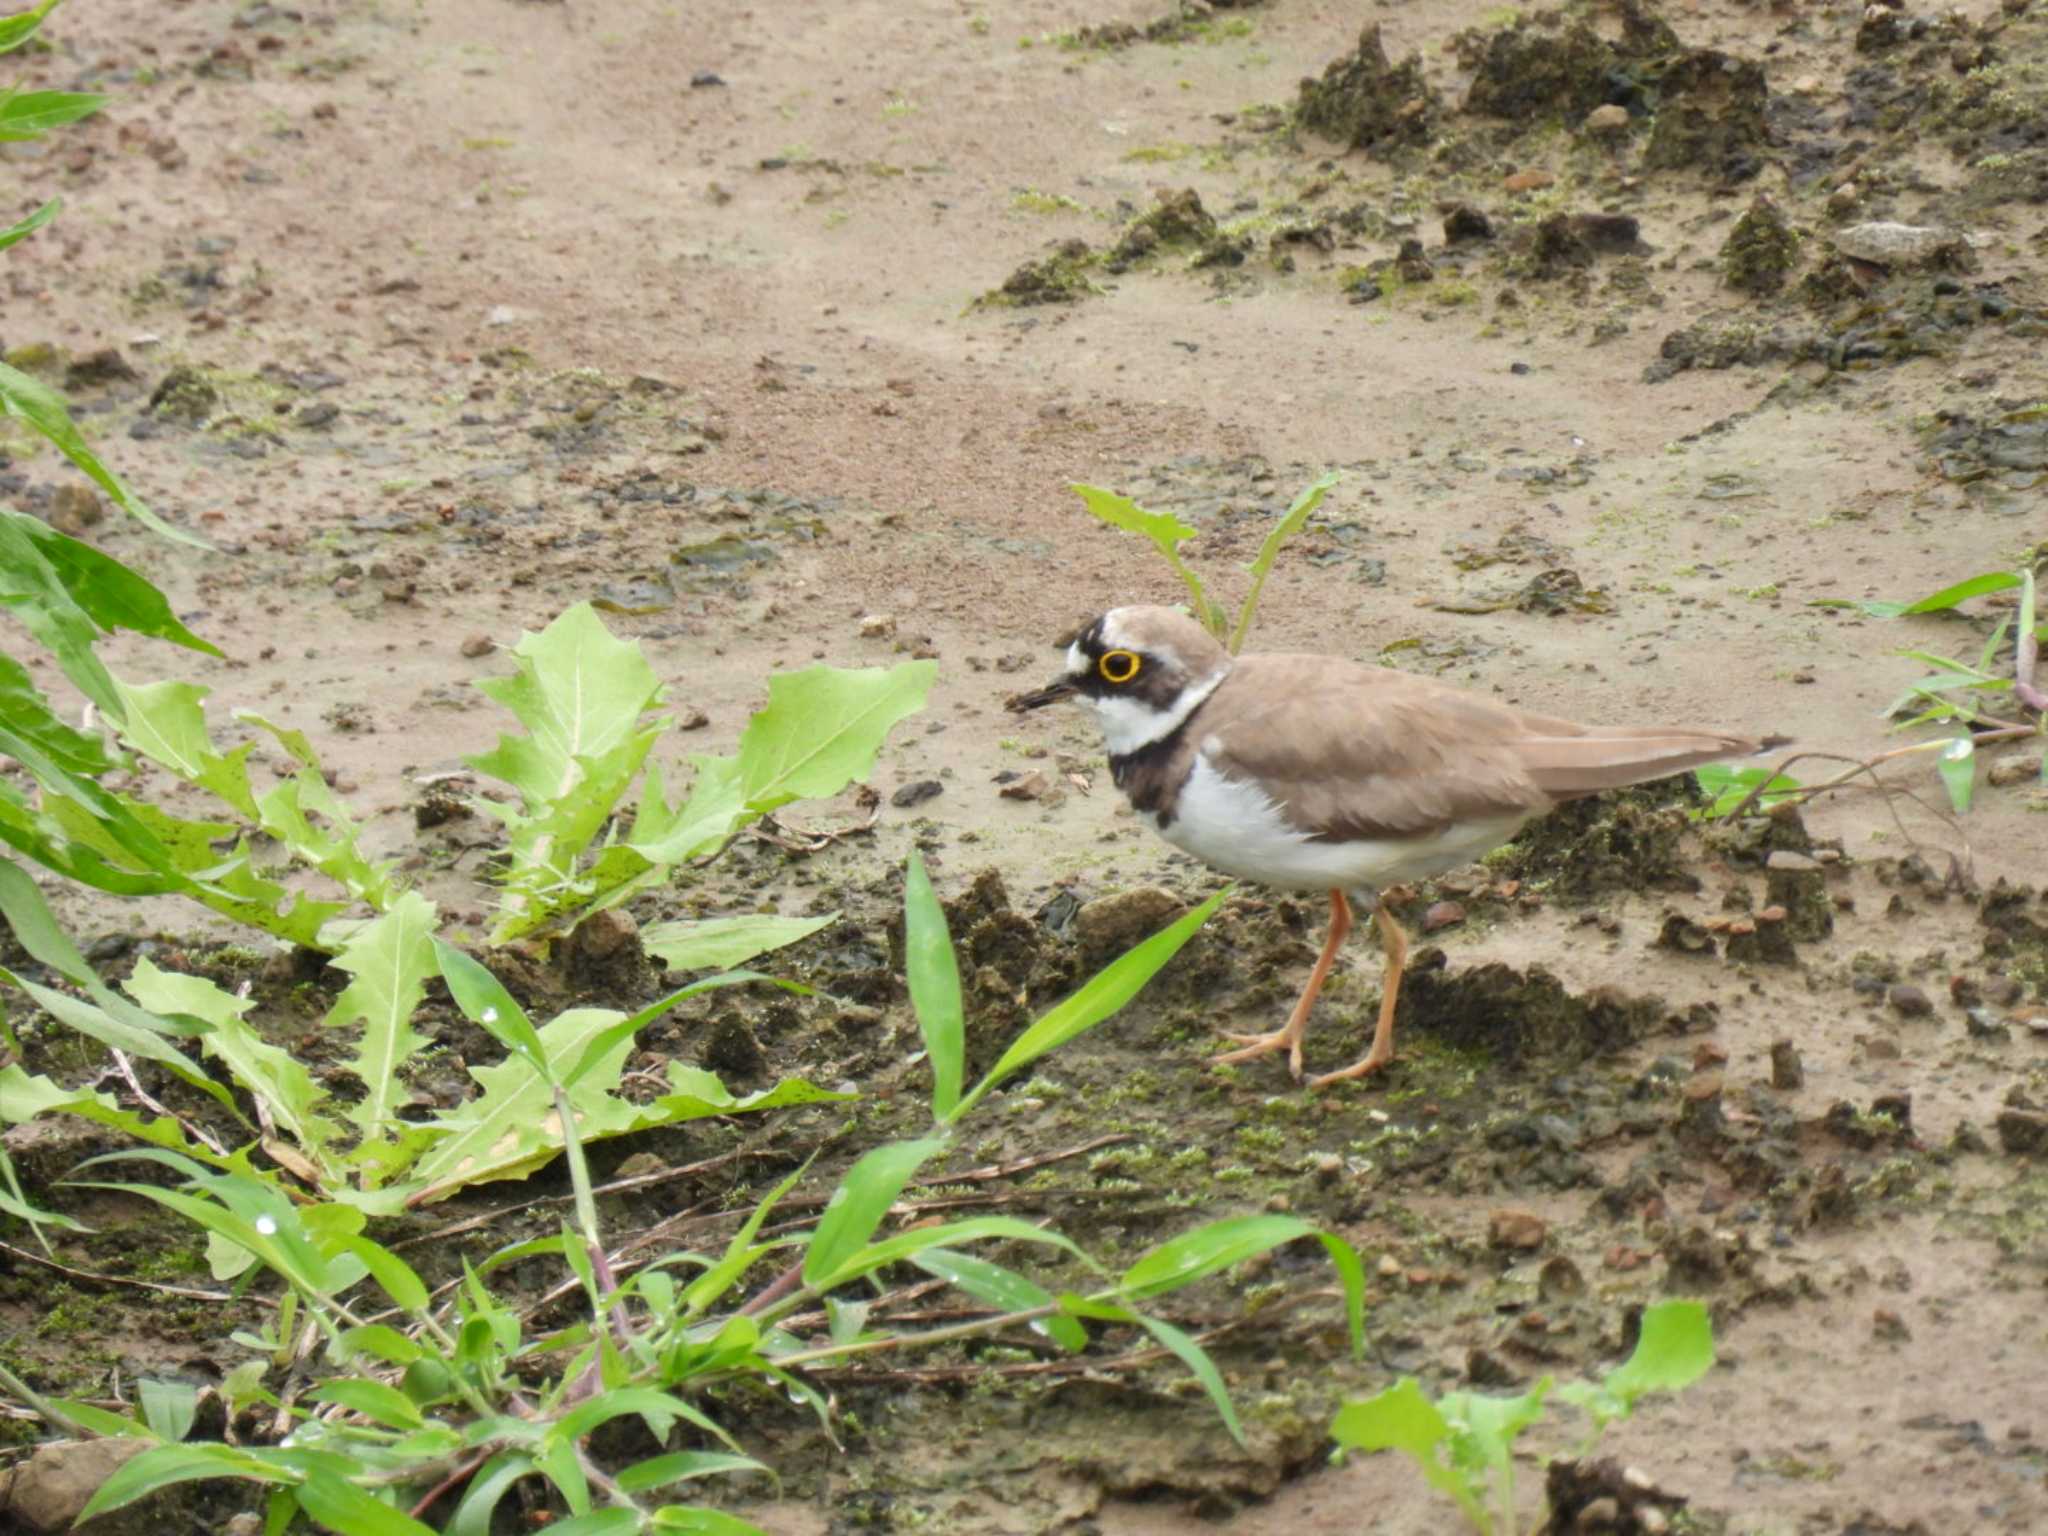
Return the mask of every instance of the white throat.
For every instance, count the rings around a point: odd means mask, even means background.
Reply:
[[[1167,710],[1160,710],[1138,699],[1127,697],[1096,698],[1082,695],[1079,700],[1093,710],[1103,733],[1106,750],[1111,757],[1124,756],[1165,739],[1180,727],[1229,674],[1227,661],[1209,676],[1187,686]],[[1080,658],[1080,667],[1086,667],[1086,658]]]

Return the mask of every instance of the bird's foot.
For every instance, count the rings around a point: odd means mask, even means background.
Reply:
[[[1311,1090],[1320,1089],[1336,1082],[1365,1077],[1386,1067],[1393,1059],[1393,1053],[1390,1048],[1383,1053],[1376,1049],[1352,1066],[1336,1071],[1319,1075],[1309,1080],[1308,1086]]]
[[[1212,1058],[1213,1064],[1231,1064],[1251,1060],[1263,1055],[1282,1050],[1288,1051],[1291,1075],[1298,1081],[1304,1072],[1301,1041],[1286,1028],[1261,1034],[1246,1034],[1226,1033],[1225,1038],[1241,1045],[1242,1049],[1222,1053]]]

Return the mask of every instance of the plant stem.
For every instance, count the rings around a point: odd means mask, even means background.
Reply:
[[[822,1360],[876,1352],[912,1345],[921,1347],[979,1335],[1019,1322],[1026,1323],[1060,1313],[1060,1305],[1053,1303],[1019,1312],[1008,1313],[924,1332],[822,1347],[770,1358],[771,1363],[779,1368],[806,1365]]]

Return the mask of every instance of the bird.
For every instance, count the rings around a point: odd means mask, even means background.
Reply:
[[[1294,1078],[1303,1076],[1303,1042],[1310,1013],[1355,919],[1348,891],[1370,891],[1370,913],[1384,956],[1384,985],[1371,1048],[1354,1065],[1312,1078],[1313,1089],[1379,1072],[1394,1059],[1394,1017],[1410,941],[1383,897],[1389,886],[1428,878],[1474,860],[1509,840],[1524,824],[1566,801],[1782,745],[1785,739],[1662,726],[1596,726],[1531,712],[1440,681],[1327,654],[1233,654],[1194,617],[1165,606],[1124,606],[1095,616],[1070,641],[1064,672],[1047,686],[1009,699],[1015,713],[1073,700],[1091,710],[1102,732],[1113,779],[1138,815],[1169,843],[1228,876],[1276,888],[1329,893],[1330,924],[1320,954],[1284,1026],[1267,1033],[1225,1035],[1237,1048],[1212,1059],[1230,1064],[1285,1050]]]

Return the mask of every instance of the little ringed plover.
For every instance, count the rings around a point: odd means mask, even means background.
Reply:
[[[1672,727],[1590,726],[1524,711],[1434,680],[1336,657],[1311,654],[1231,654],[1195,620],[1170,607],[1113,608],[1090,622],[1070,645],[1062,677],[1009,703],[1019,712],[1070,698],[1092,709],[1102,729],[1114,780],[1143,819],[1167,841],[1227,875],[1285,889],[1329,891],[1331,922],[1323,949],[1285,1026],[1267,1034],[1229,1036],[1244,1047],[1215,1058],[1229,1063],[1284,1049],[1299,1079],[1306,1020],[1353,920],[1346,891],[1367,888],[1386,963],[1383,994],[1371,1049],[1351,1067],[1314,1078],[1311,1087],[1370,1074],[1392,1061],[1395,1007],[1407,951],[1407,935],[1378,894],[1389,885],[1431,877],[1474,859],[1510,839],[1523,824],[1566,800],[1662,777],[1708,762],[1756,753],[1782,741]]]

